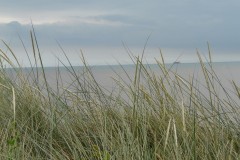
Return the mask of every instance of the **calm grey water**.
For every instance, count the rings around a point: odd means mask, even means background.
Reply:
[[[135,71],[135,65],[125,65],[123,66],[94,66],[90,67],[95,79],[100,85],[108,90],[113,90],[116,86],[114,79],[118,80],[122,79],[128,83],[131,83],[126,74],[127,73],[129,77],[133,79]],[[216,62],[218,63],[213,63],[213,67],[215,72],[218,76],[225,89],[233,91],[232,82],[233,80],[240,87],[240,62]],[[66,88],[71,85],[74,79],[70,72],[66,68],[62,67],[58,68],[52,67],[46,67],[45,70],[47,80],[49,84],[53,89],[57,89],[57,83]],[[201,83],[205,83],[203,73],[201,70],[201,65],[198,63],[181,63],[172,65],[173,64],[167,64],[167,68],[171,68],[171,71],[176,72],[187,80],[191,80],[194,75],[194,79]],[[163,75],[160,68],[156,64],[148,65],[154,73],[159,76]],[[84,67],[74,67],[76,74],[81,78],[83,77]],[[28,74],[32,69],[27,68],[23,71]],[[43,77],[40,76],[39,80],[43,82]],[[28,77],[31,78],[32,75]]]
[[[104,87],[109,88],[114,87],[115,82],[114,84],[113,78],[118,79],[120,78],[116,75],[118,75],[123,79],[127,81],[127,77],[125,71],[126,71],[128,75],[132,78],[134,77],[135,70],[135,66],[133,65],[125,65],[123,66],[124,70],[119,66],[94,66],[90,67],[96,80]],[[224,86],[229,87],[231,86],[231,81],[234,80],[236,84],[240,85],[240,62],[216,62],[218,63],[213,63],[213,68],[215,72],[218,76],[221,81],[224,85]],[[194,76],[199,82],[204,81],[204,77],[199,63],[181,63],[179,64],[174,64],[172,67],[172,64],[168,64],[166,68],[171,68],[171,71],[176,72],[185,78],[190,80],[190,78]],[[50,67],[45,69],[47,79],[51,86],[52,86],[56,85],[57,69],[58,68],[54,68]],[[60,67],[61,76],[64,84],[68,84],[72,82],[72,78],[71,75],[67,69],[62,67],[61,69]],[[158,66],[159,65],[153,64],[149,65],[149,66],[153,72],[157,75],[161,76],[161,71]],[[83,67],[74,67],[75,70],[77,74],[81,77],[83,71]]]

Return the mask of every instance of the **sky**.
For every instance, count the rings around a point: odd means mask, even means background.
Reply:
[[[205,56],[207,53],[207,43],[210,43],[213,59],[216,61],[240,61],[240,21],[237,19],[240,14],[240,1],[236,0],[227,1],[223,0],[214,1],[212,0],[202,0],[198,1],[186,0],[123,0],[119,1],[113,0],[91,0],[87,1],[79,0],[25,0],[21,1],[15,0],[1,1],[0,12],[0,39],[5,41],[12,49],[23,65],[28,65],[28,61],[20,39],[22,39],[29,53],[31,53],[31,42],[30,38],[31,22],[32,22],[35,30],[45,66],[53,66],[58,64],[58,58],[65,62],[65,59],[59,45],[60,44],[74,65],[81,65],[81,50],[89,64],[95,65],[106,64],[115,64],[119,62],[123,64],[133,63],[129,57],[129,53],[135,56],[142,54],[144,46],[147,43],[144,55],[146,62],[151,63],[160,57],[160,48],[167,62],[173,62],[179,59],[181,62],[193,62],[197,61],[196,50]],[[0,47],[3,51],[8,51],[1,42]]]

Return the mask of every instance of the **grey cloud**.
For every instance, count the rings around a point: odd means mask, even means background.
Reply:
[[[240,49],[240,33],[238,30],[240,26],[240,22],[236,21],[239,13],[240,2],[234,0],[228,3],[222,0],[215,2],[207,0],[199,1],[184,0],[182,1],[173,0],[165,1],[136,1],[129,1],[125,0],[121,1],[112,1],[108,0],[98,1],[80,1],[74,0],[70,2],[66,0],[38,1],[33,0],[19,1],[14,2],[10,0],[4,3],[0,8],[0,13],[4,12],[4,8],[9,8],[13,10],[13,15],[24,9],[24,16],[37,14],[45,16],[47,15],[56,17],[58,13],[63,13],[58,16],[63,16],[72,19],[73,23],[59,23],[35,25],[36,32],[41,45],[56,45],[56,40],[67,46],[121,46],[121,40],[131,45],[141,47],[143,46],[148,35],[152,33],[149,43],[150,47],[187,48],[196,48],[200,46],[205,46],[208,41],[217,48]],[[11,32],[20,32],[23,37],[28,37],[30,26],[14,22],[10,24],[4,24],[0,25],[2,31],[0,35],[4,38],[11,36]],[[78,18],[92,18],[96,20],[105,20],[111,22],[119,22],[126,25],[101,25],[78,22]],[[95,15],[81,15],[81,11],[96,11]],[[98,11],[104,11],[104,14],[98,14]],[[17,3],[11,8],[12,3]]]
[[[5,24],[1,23],[3,24],[0,24],[0,30],[1,28],[0,36],[3,38],[9,39],[7,37],[11,36],[17,33],[25,32],[26,28],[25,26],[20,23],[16,21],[12,21],[12,22]]]
[[[151,34],[149,45],[150,47],[171,48],[196,48],[206,46],[207,40],[217,48],[240,49],[240,32],[232,32],[232,30],[237,30],[238,23],[234,26],[230,25],[222,25],[206,28],[202,28],[202,26],[188,26],[184,25],[174,26],[169,25],[162,26],[158,26],[153,29],[140,25],[118,26],[110,26],[87,24],[78,23],[78,24],[55,23],[55,24],[34,25],[40,46],[56,46],[58,40],[62,45],[69,46],[78,46],[79,48],[82,46],[121,46],[123,41],[131,46],[142,47],[144,44],[148,35]],[[0,35],[1,39],[7,40],[13,39],[13,37],[17,38],[17,33],[24,38],[26,42],[30,40],[29,30],[31,29],[31,25],[23,25],[17,22],[13,22],[0,25],[1,30]]]

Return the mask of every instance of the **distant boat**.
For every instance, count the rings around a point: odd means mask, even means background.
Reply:
[[[180,64],[182,62],[178,61],[176,61],[172,64]]]

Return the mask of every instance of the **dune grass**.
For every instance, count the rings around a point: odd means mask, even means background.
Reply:
[[[57,73],[56,82],[57,89],[53,89],[48,85],[43,66],[41,56],[34,33],[31,33],[32,44],[35,60],[29,73],[24,73],[24,69],[19,65],[18,61],[10,47],[5,43],[15,59],[11,60],[1,49],[1,64],[8,62],[12,67],[16,75],[14,79],[8,75],[8,71],[2,64],[0,78],[0,151],[0,159],[81,159],[85,160],[94,159],[108,160],[113,159],[125,160],[134,159],[154,159],[158,160],[167,159],[240,159],[240,138],[239,113],[240,105],[239,100],[240,90],[236,83],[232,81],[234,94],[225,89],[213,69],[210,55],[209,63],[203,63],[201,56],[198,57],[205,79],[205,83],[201,84],[192,76],[191,80],[185,79],[164,64],[164,59],[157,61],[161,75],[155,74],[152,70],[142,63],[142,58],[133,58],[136,70],[134,76],[126,75],[131,82],[127,82],[119,76],[115,80],[118,91],[108,91],[100,86],[84,60],[85,66],[82,73],[78,73],[71,64],[67,57],[69,64],[65,64],[66,68],[73,78],[71,86],[63,86],[60,69]],[[220,88],[225,95],[220,97],[215,89]],[[205,88],[204,94],[201,88]]]

